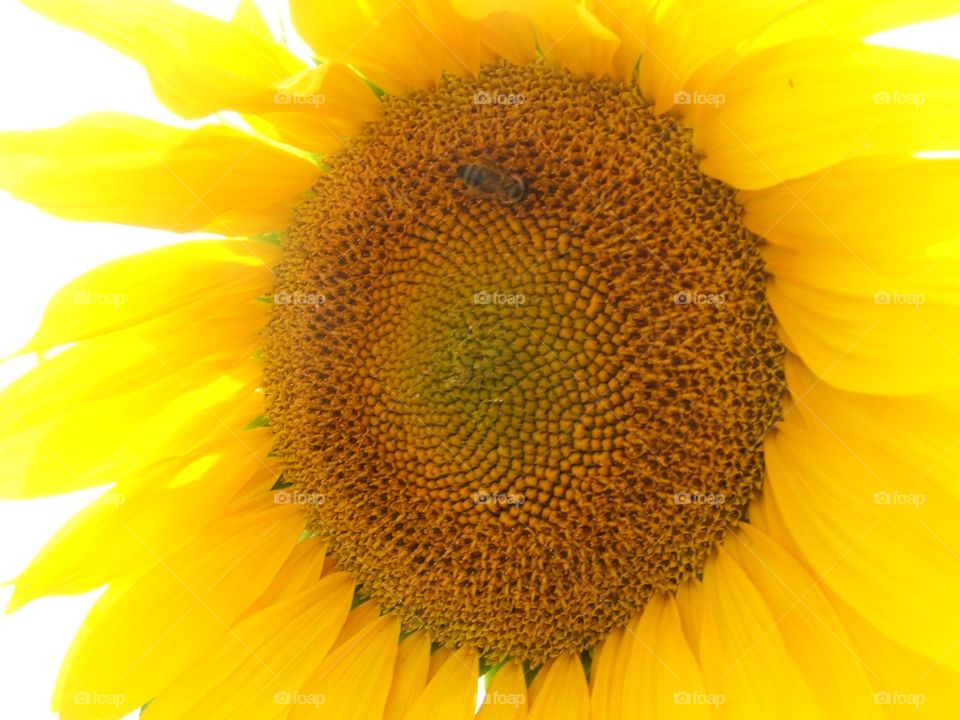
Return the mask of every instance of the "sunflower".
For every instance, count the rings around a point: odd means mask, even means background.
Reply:
[[[306,63],[277,41],[251,1],[224,22],[167,1],[23,0],[49,18],[94,36],[144,65],[158,99],[184,119],[209,119],[190,130],[120,114],[91,114],[54,129],[0,134],[0,186],[59,217],[213,234],[100,265],[56,293],[25,353],[40,362],[2,393],[3,497],[28,498],[109,484],[111,488],[67,524],[15,581],[12,609],[41,596],[104,589],[62,666],[53,707],[67,720],[118,719],[139,708],[148,720],[250,718],[614,720],[671,717],[814,717],[951,716],[960,702],[960,548],[957,434],[960,412],[959,161],[939,153],[960,148],[960,65],[956,60],[867,44],[868,35],[956,11],[954,1],[692,2],[438,0],[290,1],[294,26],[317,56]]]

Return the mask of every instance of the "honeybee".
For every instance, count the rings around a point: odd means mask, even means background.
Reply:
[[[522,177],[486,164],[472,163],[461,165],[457,168],[457,174],[466,185],[484,194],[495,195],[504,204],[512,204],[522,200],[526,193],[526,186]]]

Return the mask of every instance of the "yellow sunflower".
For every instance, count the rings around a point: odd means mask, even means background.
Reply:
[[[39,597],[105,588],[61,668],[53,706],[65,720],[117,719],[142,707],[147,720],[251,718],[613,720],[662,717],[783,718],[952,717],[960,703],[960,452],[960,161],[929,156],[960,147],[960,62],[865,43],[871,33],[956,12],[956,0],[707,1],[291,0],[292,20],[317,57],[307,64],[276,41],[251,1],[224,22],[164,0],[23,0],[49,18],[94,36],[143,64],[159,99],[183,118],[232,117],[187,130],[120,114],[90,114],[56,129],[0,134],[0,186],[60,217],[218,234],[107,263],[75,280],[53,297],[38,332],[23,349],[41,362],[2,393],[3,497],[26,498],[109,484],[113,487],[63,528],[15,581],[13,608]]]

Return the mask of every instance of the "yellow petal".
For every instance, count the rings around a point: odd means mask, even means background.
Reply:
[[[956,279],[960,274],[960,258],[913,257],[870,259],[842,249],[833,252],[799,251],[770,245],[762,250],[768,272],[772,275],[766,294],[781,326],[787,345],[825,381],[849,391],[888,395],[926,392],[960,386],[960,376],[956,373],[960,356],[960,287]]]
[[[292,208],[315,180],[318,170],[312,163],[235,130],[212,124],[193,130],[181,129],[115,112],[87,115],[56,129],[0,133],[0,186],[53,214],[72,220],[116,222],[185,232],[204,229],[230,235],[250,235],[284,228],[292,219]]]
[[[621,714],[612,717],[621,718],[645,717],[658,720],[662,718],[710,718],[714,698],[707,694],[698,665],[684,635],[674,599],[669,595],[658,593],[652,597],[639,617],[634,619],[627,627],[626,640],[628,644],[627,662],[621,670],[623,677],[622,690],[623,702]]]
[[[955,661],[948,663],[932,661],[892,641],[838,599],[832,597],[835,610],[851,643],[852,649],[862,658],[872,684],[872,701],[885,712],[886,717],[902,720],[921,717],[937,720],[954,720],[960,701],[960,674],[955,669],[959,664]],[[960,654],[960,645],[955,645],[950,655]]]
[[[56,21],[95,37],[145,66],[158,99],[184,118],[199,118],[224,109],[241,110],[253,100],[272,93],[274,85],[306,68],[305,64],[282,46],[236,23],[226,22],[189,9],[169,0],[144,0],[106,5],[98,0],[22,0],[26,5]]]
[[[627,83],[632,82],[649,38],[650,24],[655,3],[651,0],[605,0],[594,5],[593,10],[600,22],[618,36],[619,44],[614,55],[608,74],[615,79]]]
[[[21,352],[38,352],[167,316],[174,320],[171,324],[182,327],[197,319],[228,315],[230,307],[270,293],[274,282],[271,266],[279,260],[279,250],[270,244],[240,240],[206,240],[178,243],[106,262],[79,276],[55,293],[47,305],[40,327]]]
[[[620,45],[620,38],[609,28],[583,3],[569,0],[461,0],[455,4],[459,11],[466,16],[479,21],[507,12],[530,22],[535,29],[539,49],[549,63],[562,67],[577,75],[599,77],[611,70],[614,58]]]
[[[529,720],[588,720],[590,715],[590,700],[588,687],[580,658],[577,654],[565,653],[548,662],[540,671],[543,675],[539,688],[532,696]]]
[[[416,699],[427,685],[430,661],[430,638],[426,632],[418,631],[407,637],[400,643],[397,660],[384,713],[384,720],[401,720]]]
[[[809,428],[795,421],[795,409],[766,441],[765,456],[769,476],[763,492],[774,500],[799,554],[820,582],[896,641],[939,662],[960,637],[960,620],[952,610],[954,599],[960,592],[960,559],[952,548],[960,546],[960,531],[955,520],[960,512],[960,501],[872,440],[862,439],[839,428]]]
[[[327,542],[318,537],[311,537],[298,543],[279,570],[271,583],[260,597],[241,615],[241,619],[260,610],[288,599],[313,586],[322,577],[322,569],[326,558]]]
[[[271,95],[262,102],[248,105],[246,111],[273,125],[276,137],[286,142],[314,152],[327,154],[343,150],[346,140],[359,132],[363,123],[374,120],[382,114],[383,106],[373,91],[355,71],[340,63],[328,62],[320,66],[312,68],[276,86]]]
[[[5,461],[0,483],[0,496],[16,498],[36,497],[116,482],[142,471],[161,459],[188,452],[216,435],[239,434],[248,423],[262,412],[262,396],[256,392],[261,366],[252,361],[247,361],[214,380],[196,388],[180,384],[174,395],[162,384],[62,408],[59,412],[42,410],[41,421],[32,420],[10,434],[0,437],[0,449]],[[4,411],[4,424],[14,428],[18,424],[19,408],[1,405]],[[109,442],[105,438],[103,428],[110,428]],[[144,415],[143,407],[151,407],[152,413]],[[47,405],[47,399],[41,399],[40,405]],[[243,420],[230,414],[239,413]]]
[[[314,674],[304,683],[302,692],[306,699],[316,698],[316,702],[292,705],[289,720],[303,720],[317,718],[344,720],[381,720],[397,655],[399,628],[399,621],[393,614],[375,618],[347,641],[337,647],[322,661]]]
[[[960,446],[957,442],[956,428],[960,426],[960,391],[930,395],[891,397],[872,396],[844,391],[823,382],[795,356],[789,354],[784,362],[787,382],[791,390],[790,421],[811,430],[825,433],[850,446],[867,443],[866,447],[876,447],[910,468],[909,477],[917,477],[934,484],[955,497],[960,496]],[[764,503],[768,522],[774,530],[783,525],[774,503]]]
[[[699,0],[695,3],[675,2],[666,4],[665,9],[653,16],[647,27],[647,40],[639,77],[643,95],[654,102],[654,110],[660,114],[676,104],[682,109],[696,98],[695,93],[703,92],[704,88],[691,84],[689,79],[701,66],[728,49],[736,47],[784,14],[797,4],[796,0],[773,0],[759,3],[754,0]]]
[[[526,720],[528,713],[527,688],[522,665],[515,661],[509,661],[498,669],[487,687],[477,720]]]
[[[846,42],[835,38],[819,37],[792,42],[763,50],[742,61],[713,85],[698,89],[715,99],[696,104],[691,114],[696,148],[705,155],[702,170],[742,190],[769,187],[855,157],[952,149],[960,146],[960,61],[942,57]]]
[[[354,584],[349,574],[337,573],[316,582],[301,593],[257,612],[235,625],[217,648],[203,656],[160,692],[149,708],[148,714],[155,720],[177,720],[188,717],[201,717],[208,720],[246,718],[261,720],[283,717],[291,706],[307,701],[300,688],[310,671],[311,664],[326,655],[346,617],[353,596]]]
[[[114,696],[118,701],[114,709],[119,717],[144,704],[196,658],[213,649],[245,606],[264,590],[293,547],[304,525],[303,513],[291,508],[274,507],[258,512],[245,512],[215,524],[197,539],[126,587],[110,588],[96,604],[71,647],[57,683],[54,704],[65,720],[96,720],[103,707],[83,701],[94,694]]]
[[[774,617],[755,585],[723,547],[719,547],[704,569],[705,612],[700,641],[699,661],[707,694],[703,702],[717,709],[717,717],[738,720],[769,717],[770,708],[777,708],[782,718],[810,718],[818,716],[814,701],[797,667],[788,653]]]
[[[765,534],[748,524],[742,524],[725,545],[763,597],[773,616],[791,658],[797,665],[825,717],[864,718],[882,718],[882,711],[873,701],[871,686],[859,655],[854,651],[828,599],[818,587],[818,581],[793,557],[781,546]]]
[[[317,3],[310,0],[291,0],[291,11],[296,28],[320,57],[326,60],[351,65],[383,89],[393,94],[403,94],[413,89],[433,87],[444,70],[459,74],[475,73],[482,59],[491,59],[482,50],[478,28],[454,12],[447,1],[398,3],[382,0],[363,2]]]
[[[83,593],[113,581],[143,572],[191,541],[204,526],[223,514],[231,499],[262,464],[271,444],[271,435],[263,432],[258,440],[250,439],[250,446],[233,439],[219,440],[197,452],[171,462],[158,463],[155,472],[142,479],[143,487],[130,490],[123,486],[105,493],[61,528],[16,579],[15,591],[10,603],[11,610],[43,595]]]
[[[742,3],[739,8],[741,25],[737,27],[730,24],[733,7],[718,4],[711,8],[712,15],[702,15],[699,23],[685,22],[689,17],[686,12],[679,16],[679,30],[684,36],[671,47],[662,48],[675,56],[697,58],[698,68],[686,77],[686,90],[690,92],[712,87],[745,59],[767,48],[810,37],[825,37],[858,42],[867,35],[925,20],[947,16],[956,11],[955,0],[845,0],[841,2],[822,0],[785,2],[777,0],[771,3]],[[699,11],[702,3],[690,4],[677,3],[668,7]],[[677,64],[671,63],[662,74],[673,80],[677,75]],[[665,109],[661,102],[669,103],[672,99],[666,92],[658,95],[657,109]],[[718,26],[722,28],[719,33],[701,33],[698,28]],[[692,109],[690,105],[674,105],[674,110],[686,115]],[[727,44],[715,41],[725,35]],[[694,46],[691,50],[676,49],[687,45]],[[655,77],[654,82],[665,82]]]
[[[468,720],[473,717],[477,693],[478,671],[478,659],[473,649],[465,648],[451,654],[429,681],[424,691],[418,696],[405,715],[405,720]]]
[[[630,682],[626,674],[626,667],[632,642],[627,636],[627,628],[616,628],[604,639],[600,647],[593,655],[590,676],[591,716],[594,720],[617,720],[622,717],[622,702],[625,689],[625,683]]]
[[[850,251],[868,263],[879,256],[900,256],[920,253],[929,246],[958,237],[960,233],[960,205],[954,202],[960,191],[960,160],[922,160],[907,156],[882,156],[850,160],[823,171],[762,190],[740,192],[739,200],[744,207],[744,225],[771,242],[804,251],[817,250]]]

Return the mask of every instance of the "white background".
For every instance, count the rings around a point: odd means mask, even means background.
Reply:
[[[182,125],[154,99],[141,67],[91,39],[51,23],[9,0],[3,0],[0,10],[0,130],[58,126],[76,115],[101,110],[125,111]],[[103,224],[74,224],[54,219],[0,191],[0,357],[4,357],[28,339],[37,324],[47,298],[65,281],[105,260],[178,240],[177,236],[157,231]],[[7,720],[47,720],[55,717],[48,708],[57,669],[72,637],[98,593],[85,596],[43,599],[9,616],[0,614],[0,718]],[[100,489],[65,496],[31,501],[0,501],[0,583],[15,576],[51,534]],[[960,17],[948,22],[891,34],[884,43],[960,56]],[[232,15],[236,0],[194,0],[184,3],[225,19]],[[266,16],[278,32],[289,25],[280,0],[259,0]],[[29,362],[15,361],[0,365],[0,386],[30,366]],[[12,591],[0,587],[0,611],[5,606]]]

